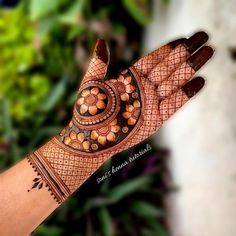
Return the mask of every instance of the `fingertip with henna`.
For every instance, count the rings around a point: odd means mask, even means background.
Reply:
[[[103,39],[98,39],[95,46],[94,52],[94,56],[96,56],[105,63],[107,63],[109,59],[109,52],[107,44],[105,40]]]
[[[209,37],[207,33],[203,31],[199,31],[201,32],[198,32],[193,35],[189,38],[187,39],[184,45],[185,45],[189,53],[191,54],[203,45],[208,41]]]
[[[199,70],[213,55],[214,54],[214,50],[209,46],[205,46],[201,48],[188,59],[187,62],[195,71]]]
[[[193,97],[193,96],[201,90],[205,83],[205,80],[201,77],[196,77],[194,78],[183,86],[182,89],[182,90],[187,96],[189,98]]]

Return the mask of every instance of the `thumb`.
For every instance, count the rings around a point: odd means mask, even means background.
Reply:
[[[89,64],[88,69],[83,79],[82,83],[83,83],[89,80],[93,80],[104,79],[104,78],[106,74],[109,63],[110,55],[109,49],[107,44],[105,40],[101,39],[98,39],[95,46],[92,58],[91,59]]]

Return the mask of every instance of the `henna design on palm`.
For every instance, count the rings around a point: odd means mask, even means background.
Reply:
[[[188,39],[182,38],[163,46],[140,59],[132,66],[124,70],[116,77],[106,78],[106,74],[109,61],[109,50],[104,40],[98,40],[87,72],[82,81],[74,107],[72,120],[62,132],[28,157],[30,162],[48,185],[57,201],[61,202],[75,190],[110,157],[139,143],[149,137],[159,129],[163,123],[167,120],[194,95],[204,86],[204,79],[200,77],[192,79],[195,72],[203,66],[213,54],[212,48],[204,45],[208,39],[208,35],[203,32],[198,32]]]

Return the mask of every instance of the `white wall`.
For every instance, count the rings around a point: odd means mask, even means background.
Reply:
[[[145,52],[150,51],[170,39],[190,34],[204,28],[211,36],[210,42],[216,50],[215,57],[200,73],[207,79],[207,84],[204,90],[171,119],[166,123],[157,137],[157,141],[161,141],[172,150],[170,165],[175,184],[179,187],[179,191],[169,197],[169,221],[174,236],[236,236],[236,230],[236,62],[230,59],[229,47],[236,47],[236,0],[170,0],[170,4],[166,6],[154,0],[154,15],[152,23],[146,30],[144,41]]]

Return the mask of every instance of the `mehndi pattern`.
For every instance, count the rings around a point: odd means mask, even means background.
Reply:
[[[32,189],[41,188],[46,185],[58,203],[62,202],[71,194],[110,157],[139,143],[146,139],[156,132],[161,126],[168,119],[194,95],[204,86],[204,79],[199,77],[192,79],[195,73],[213,55],[213,50],[208,46],[202,46],[208,39],[207,33],[199,32],[188,39],[180,39],[167,44],[138,60],[133,66],[121,71],[117,77],[105,78],[109,61],[109,52],[105,41],[99,40],[97,44],[86,74],[82,80],[74,106],[72,119],[69,123],[59,134],[29,156],[28,159],[39,177],[34,179]]]

